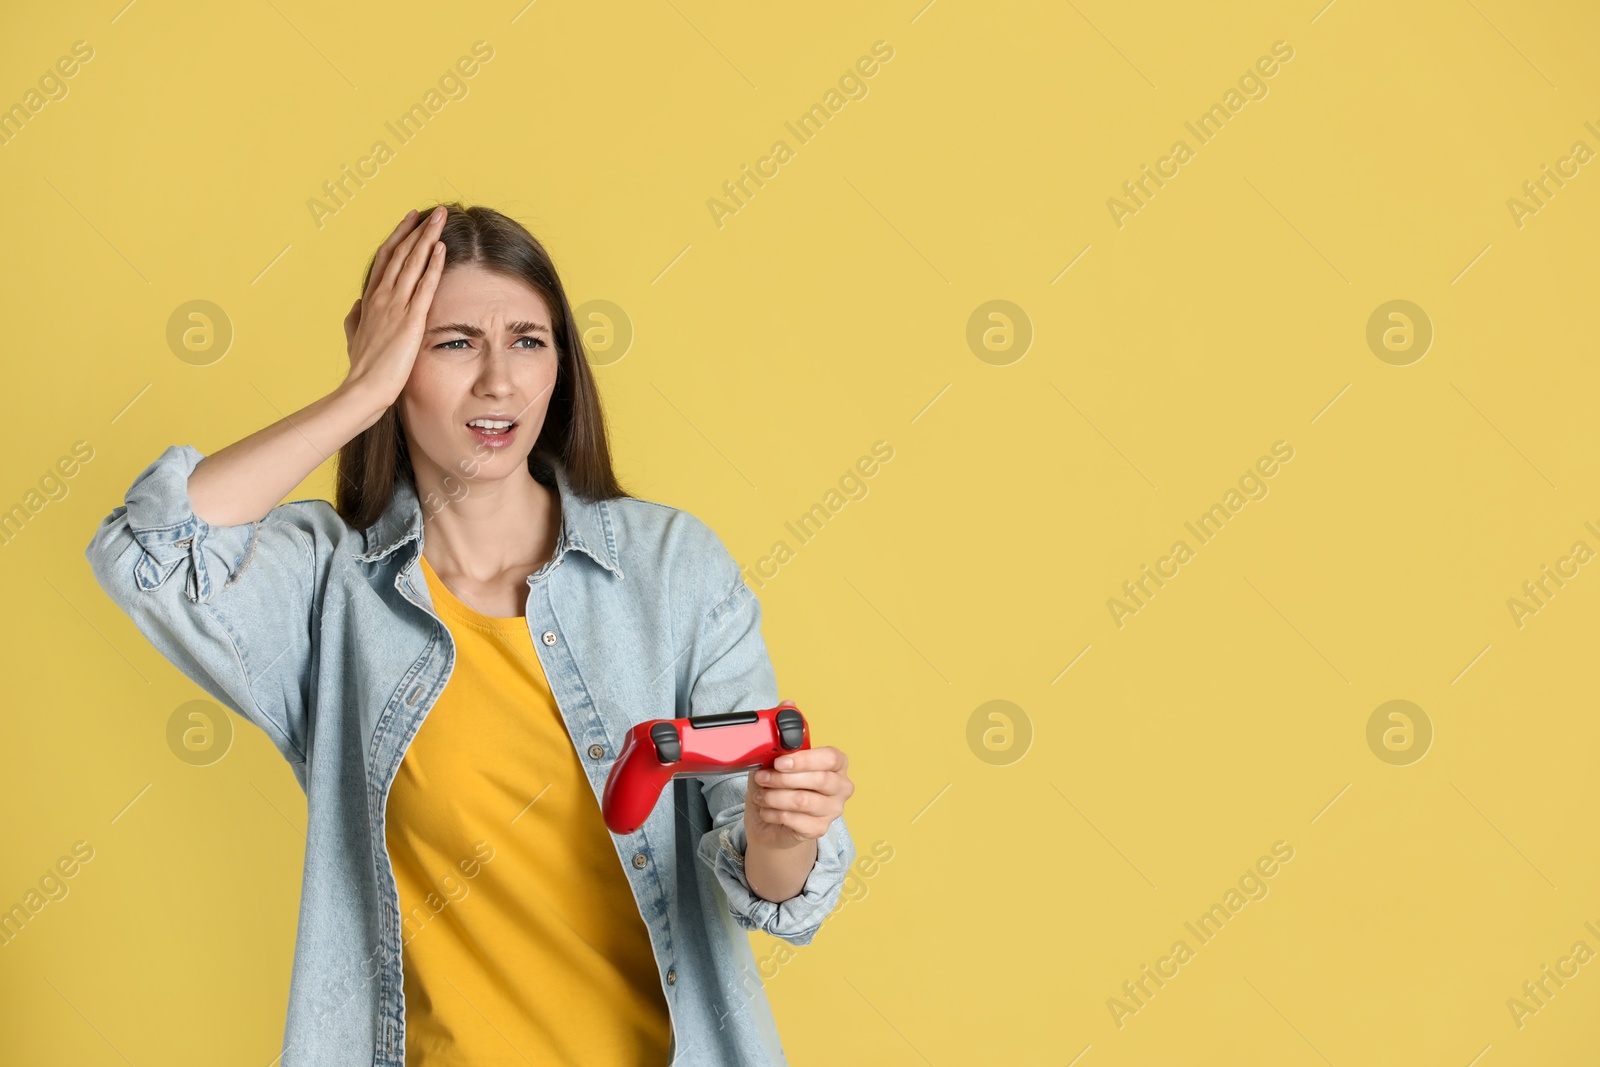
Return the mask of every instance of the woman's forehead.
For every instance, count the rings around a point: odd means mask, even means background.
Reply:
[[[550,316],[549,304],[540,293],[525,281],[487,270],[474,264],[446,270],[434,295],[429,314],[429,322],[450,321],[472,321],[485,327],[503,324],[512,320],[529,320],[548,325]]]

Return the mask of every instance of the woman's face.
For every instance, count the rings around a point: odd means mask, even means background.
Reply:
[[[441,485],[453,499],[456,486],[465,481],[500,478],[526,469],[528,457],[540,433],[557,376],[558,360],[547,302],[526,283],[469,263],[444,271],[427,316],[422,343],[409,378],[399,398],[399,413],[419,480]],[[515,423],[508,432],[497,435],[468,426],[470,420],[495,416]],[[432,468],[430,479],[422,468]]]

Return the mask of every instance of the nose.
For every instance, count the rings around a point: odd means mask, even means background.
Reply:
[[[480,390],[488,395],[501,396],[509,394],[511,387],[509,368],[510,355],[508,349],[490,342],[485,345],[485,357],[482,362],[478,385]]]

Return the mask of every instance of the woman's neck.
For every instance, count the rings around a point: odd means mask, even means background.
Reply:
[[[434,507],[423,506],[423,540],[425,557],[436,573],[462,577],[472,584],[491,585],[514,571],[525,577],[553,557],[561,525],[559,492],[540,484],[525,467],[521,476],[490,482],[468,482],[452,496],[442,491],[443,480],[430,490],[419,483],[421,501],[434,501]]]

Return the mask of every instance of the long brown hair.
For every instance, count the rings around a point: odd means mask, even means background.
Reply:
[[[526,283],[541,295],[553,314],[552,333],[559,360],[556,381],[542,429],[528,458],[529,473],[546,486],[555,486],[548,458],[556,457],[566,469],[571,487],[586,499],[599,500],[631,496],[619,483],[613,470],[601,401],[565,291],[548,251],[531,233],[518,222],[489,207],[445,203],[448,214],[439,239],[445,244],[445,269],[469,263]],[[388,503],[399,479],[417,487],[397,401],[374,423],[339,450],[334,508],[353,529],[363,530],[375,523]],[[363,278],[361,292],[365,293],[376,259],[376,250]],[[419,209],[419,225],[423,224],[432,207]]]

